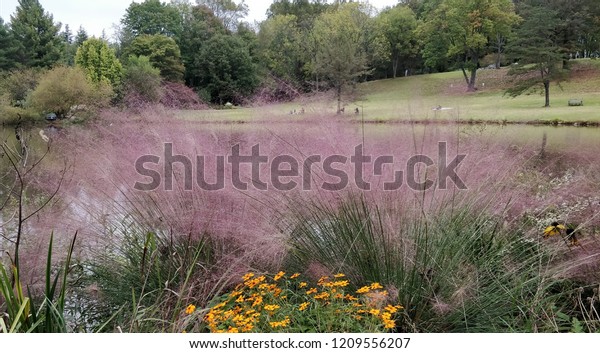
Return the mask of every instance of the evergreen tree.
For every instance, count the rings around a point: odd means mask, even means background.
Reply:
[[[64,30],[61,34],[62,37],[65,43],[70,44],[74,43],[73,42],[73,35],[68,24],[66,24]]]
[[[26,67],[49,67],[61,60],[64,47],[59,34],[61,23],[55,24],[52,15],[44,11],[38,0],[19,0],[19,4],[14,15],[11,15],[11,26],[13,37],[18,43],[14,58],[15,62]]]
[[[113,88],[119,87],[123,71],[122,65],[116,57],[114,50],[109,47],[107,42],[101,39],[94,38],[90,38],[83,43],[78,49],[75,58],[75,63],[84,70],[90,80],[95,83],[106,82],[111,84]]]
[[[533,90],[543,89],[545,97],[545,107],[550,107],[550,85],[552,81],[558,82],[564,79],[565,73],[563,66],[563,59],[562,48],[558,45],[557,28],[560,24],[558,12],[545,6],[534,6],[522,5],[522,14],[524,21],[517,30],[515,39],[508,48],[511,57],[514,61],[518,61],[518,65],[513,65],[509,74],[516,77],[516,84],[506,91],[510,96],[515,97]]]
[[[4,22],[2,18],[0,18],[0,70],[9,70],[15,67],[14,57],[17,49],[17,44],[11,34],[9,27]]]
[[[75,39],[75,43],[77,47],[81,46],[88,38],[88,35],[85,29],[81,26],[80,26],[77,32]]]

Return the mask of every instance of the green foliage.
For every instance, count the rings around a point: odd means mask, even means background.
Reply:
[[[299,74],[298,69],[301,68],[301,60],[303,56],[303,47],[301,41],[302,39],[300,30],[297,26],[297,20],[295,16],[291,15],[279,15],[270,18],[261,23],[259,35],[258,34],[261,61],[274,75],[285,80],[291,81],[295,81],[302,78]]]
[[[37,87],[31,94],[31,105],[41,113],[55,112],[59,117],[68,117],[76,111],[81,109],[90,110],[107,106],[112,95],[112,90],[107,83],[101,82],[95,85],[92,84],[81,69],[77,68],[72,68],[59,66],[49,71],[43,75]]]
[[[50,67],[61,60],[64,47],[59,35],[60,25],[54,24],[52,15],[45,12],[38,0],[19,0],[19,4],[14,15],[11,15],[11,27],[12,35],[17,43],[17,49],[14,56],[15,62],[26,67]]]
[[[351,196],[340,204],[331,204],[325,201],[292,202],[291,212],[295,217],[288,230],[291,248],[289,260],[290,269],[300,270],[311,266],[321,267],[330,273],[343,272],[352,282],[361,281],[380,282],[388,291],[397,293],[397,301],[406,308],[400,324],[401,331],[434,332],[498,332],[527,331],[528,324],[550,325],[544,313],[549,304],[561,301],[551,291],[553,285],[562,281],[551,278],[548,268],[553,254],[535,242],[526,240],[517,229],[503,229],[500,219],[488,215],[486,205],[479,200],[446,200],[433,209],[409,211],[407,200],[398,201],[400,207],[388,203],[378,205],[362,196]]]
[[[185,69],[182,63],[181,58],[180,49],[174,40],[164,35],[140,35],[134,39],[130,45],[125,49],[125,55],[130,56],[145,56],[149,58],[152,65],[160,70],[161,75],[165,80],[173,82],[179,82],[183,81]]]
[[[178,238],[166,233],[141,233],[138,224],[133,224],[123,229],[122,238],[111,244],[110,251],[104,251],[97,256],[90,267],[92,272],[88,280],[99,285],[103,300],[97,304],[106,308],[106,319],[111,318],[112,322],[103,326],[101,330],[119,325],[133,332],[178,332],[179,319],[185,300],[192,300],[202,305],[206,305],[208,300],[215,295],[215,291],[220,290],[219,278],[212,278],[216,259],[216,245],[207,234],[191,237]],[[117,311],[118,315],[112,316]]]
[[[358,4],[352,4],[341,5],[337,11],[323,13],[316,21],[313,31],[313,35],[316,52],[312,68],[314,73],[324,78],[335,88],[339,111],[341,107],[342,91],[345,85],[355,82],[359,77],[364,76],[369,72],[366,49],[364,45],[365,39],[362,29],[364,21],[368,21],[368,16],[362,12]]]
[[[185,77],[186,83],[190,86],[196,88],[202,88],[200,80],[204,70],[202,63],[202,54],[209,40],[217,34],[225,34],[226,30],[220,20],[216,18],[210,9],[203,6],[196,6],[191,9],[191,15],[186,19],[180,45],[182,59],[186,70]]]
[[[121,21],[125,29],[135,37],[141,35],[155,35],[159,34],[171,37],[177,37],[181,34],[182,28],[182,18],[177,8],[169,4],[160,2],[160,0],[147,0],[141,3],[132,2],[127,9],[124,17]]]
[[[278,16],[286,16],[291,15],[295,16],[297,26],[303,30],[306,31],[311,29],[316,18],[332,6],[323,1],[301,1],[277,0],[272,2],[267,12],[268,19]]]
[[[10,70],[16,66],[14,59],[17,49],[18,44],[13,37],[13,36],[8,25],[5,24],[2,18],[0,18],[0,71],[6,70]]]
[[[384,11],[376,18],[376,24],[375,31],[377,34],[377,38],[382,38],[383,52],[378,57],[385,63],[391,63],[393,78],[397,77],[398,68],[402,63],[402,67],[407,68],[410,66],[410,60],[417,56],[419,51],[416,35],[417,21],[414,13],[408,6],[398,6]]]
[[[488,53],[490,38],[494,38],[499,35],[507,35],[513,26],[520,18],[515,14],[514,5],[511,0],[492,0],[488,1],[474,0],[443,0],[435,9],[429,12],[419,31],[424,45],[423,55],[427,66],[444,68],[448,61],[457,63],[462,70],[469,91],[474,91],[476,87],[476,75],[480,59]]]
[[[215,17],[219,19],[225,28],[232,31],[235,31],[241,19],[248,15],[248,7],[243,0],[239,1],[239,4],[232,0],[197,0],[197,5],[206,7],[213,13]]]
[[[85,41],[89,39],[89,37],[85,29],[81,26],[80,26],[78,30],[74,40],[74,45],[75,43],[77,47],[80,47]]]
[[[515,39],[509,47],[510,57],[519,63],[512,66],[509,74],[516,77],[516,83],[505,92],[513,98],[530,91],[540,90],[545,93],[545,106],[550,107],[550,83],[554,81],[559,82],[565,78],[565,71],[563,67],[563,61],[562,48],[557,45],[556,30],[558,23],[558,13],[554,10],[546,7],[522,5],[521,11],[525,20],[517,30]]]
[[[402,306],[388,304],[382,299],[388,295],[380,284],[374,283],[356,290],[343,274],[336,274],[334,278],[323,277],[315,284],[309,284],[298,279],[299,273],[288,276],[282,271],[270,278],[249,273],[242,277],[244,282],[237,285],[233,291],[215,299],[212,306],[205,317],[205,322],[212,333],[229,332],[249,332],[262,333],[277,332],[300,333],[337,333],[354,332],[361,333],[386,332],[396,327],[394,318],[401,315]],[[195,306],[188,306],[187,313],[191,315]]]
[[[126,96],[138,98],[143,102],[148,103],[154,103],[159,101],[162,95],[161,84],[160,70],[152,66],[149,58],[144,56],[130,56],[125,67],[125,71],[123,83]]]
[[[30,93],[34,90],[38,83],[41,75],[43,74],[43,70],[36,68],[25,68],[23,69],[15,70],[5,75],[0,82],[0,96],[2,96],[2,100],[11,106],[22,107],[27,107],[27,99]]]
[[[198,68],[203,68],[195,77],[191,77],[192,82],[197,83],[198,87],[204,87],[210,95],[212,101],[221,104],[228,101],[235,102],[239,102],[241,98],[252,93],[258,83],[258,80],[256,68],[245,44],[240,38],[227,35],[215,35],[206,44],[196,59],[198,63]]]
[[[103,83],[112,85],[113,89],[119,87],[122,76],[122,66],[115,54],[114,50],[109,47],[107,42],[101,39],[94,38],[90,38],[83,43],[77,50],[75,58],[75,63],[84,70],[90,81],[98,84]]]
[[[51,235],[46,259],[45,288],[43,296],[39,299],[32,299],[31,293],[25,296],[20,277],[20,268],[12,266],[12,272],[5,269],[4,265],[0,264],[0,295],[5,303],[7,316],[0,317],[0,332],[23,333],[27,332],[48,333],[67,333],[67,326],[64,315],[68,275],[70,271],[71,260],[77,235],[76,233],[67,252],[67,256],[63,267],[57,271],[52,267],[53,235]],[[41,303],[36,306],[36,302]],[[59,288],[59,279],[61,284]]]

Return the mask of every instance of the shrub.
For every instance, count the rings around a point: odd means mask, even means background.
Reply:
[[[30,93],[34,90],[38,83],[41,75],[45,72],[43,70],[36,68],[28,68],[26,69],[15,70],[6,74],[7,75],[0,80],[0,93],[2,104],[6,105],[22,107],[26,107],[26,101]]]
[[[41,113],[54,112],[60,117],[69,117],[76,111],[81,109],[90,110],[107,106],[113,91],[108,84],[101,82],[95,86],[89,82],[82,70],[77,68],[61,67],[56,67],[43,75],[38,86],[31,95],[31,105]]]
[[[162,95],[160,70],[152,66],[148,57],[144,56],[130,56],[125,71],[123,84],[125,92],[125,101],[128,106],[146,103],[155,103],[161,100]]]
[[[121,82],[123,71],[122,65],[117,58],[114,50],[108,46],[107,42],[101,39],[94,38],[90,38],[83,43],[78,49],[75,58],[75,63],[84,70],[88,78],[93,82],[97,84],[102,82],[111,84],[113,88],[117,88]]]
[[[402,201],[404,208],[369,201],[363,196],[353,196],[336,205],[321,201],[298,202],[294,207],[295,221],[289,232],[291,247],[287,266],[294,270],[317,268],[323,273],[345,272],[353,282],[380,282],[388,291],[397,293],[398,299],[407,309],[399,324],[403,331],[436,332],[488,332],[527,331],[530,326],[542,327],[548,323],[545,310],[552,305],[563,306],[558,296],[565,293],[553,293],[552,288],[562,282],[550,268],[554,253],[534,241],[528,241],[519,229],[506,229],[500,223],[503,218],[490,215],[485,205],[468,200],[443,202],[434,208],[423,209],[420,215],[406,208],[407,200]],[[393,219],[393,227],[385,224]]]

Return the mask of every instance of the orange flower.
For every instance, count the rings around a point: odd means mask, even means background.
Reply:
[[[300,276],[300,273],[295,273],[289,277],[291,278],[289,279],[294,279]]]
[[[277,273],[274,277],[274,281],[277,281],[282,278],[285,274],[285,272],[281,271]]]
[[[252,272],[246,274],[241,278],[245,281],[249,280],[250,278],[254,277],[254,273],[250,273]]]
[[[308,295],[312,294],[317,293],[317,289],[315,288],[311,288],[310,290],[306,291],[307,296]]]
[[[303,311],[307,309],[310,303],[309,302],[305,302],[301,304],[300,305],[298,309],[299,311]]]
[[[383,286],[377,282],[371,284],[370,289],[375,290],[379,289],[383,289]]]
[[[307,283],[306,282],[302,282],[299,284],[299,288],[302,288],[307,286]]]
[[[196,308],[196,306],[192,304],[191,304],[189,305],[188,305],[185,311],[185,313],[189,315],[195,312]]]
[[[363,286],[363,287],[357,290],[356,293],[361,294],[367,293],[369,292],[371,288],[368,286]]]

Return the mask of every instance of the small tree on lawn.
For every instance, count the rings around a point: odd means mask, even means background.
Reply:
[[[563,66],[563,56],[556,40],[556,28],[559,23],[557,11],[547,7],[523,5],[522,15],[525,20],[517,30],[515,39],[509,47],[509,56],[519,64],[514,64],[508,74],[515,77],[514,85],[505,92],[510,96],[516,97],[525,93],[543,89],[545,97],[545,107],[550,107],[550,83],[564,80],[566,72]]]

